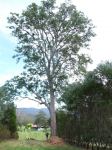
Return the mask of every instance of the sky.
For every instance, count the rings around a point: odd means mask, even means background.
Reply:
[[[71,0],[74,5],[76,5],[77,9],[83,12],[90,19],[92,19],[92,21],[95,26],[94,33],[95,31],[96,35],[92,40],[90,43],[90,49],[88,52],[94,63],[88,66],[88,70],[91,70],[95,68],[98,64],[107,60],[112,60],[112,10],[111,5],[112,7],[112,1],[110,0]],[[0,85],[3,85],[6,80],[11,79],[14,75],[18,75],[22,70],[22,63],[17,64],[15,59],[12,58],[13,54],[14,54],[14,50],[16,46],[16,40],[11,36],[11,32],[10,31],[7,27],[8,25],[7,21],[7,17],[10,16],[10,12],[14,12],[21,13],[27,6],[33,2],[39,3],[39,0],[0,0]],[[23,100],[25,101],[20,101],[16,102],[17,107],[39,107],[39,105],[34,102],[29,101],[27,100]],[[63,2],[65,0],[57,0],[57,3]]]

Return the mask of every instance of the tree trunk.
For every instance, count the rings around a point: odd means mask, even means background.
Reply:
[[[50,106],[50,110],[51,124],[51,134],[52,138],[54,136],[56,136],[56,118],[55,105],[55,98],[54,93],[52,90],[50,93],[50,101],[51,99]]]

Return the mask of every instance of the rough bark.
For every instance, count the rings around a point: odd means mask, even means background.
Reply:
[[[51,104],[50,102],[50,110],[51,124],[51,134],[52,136],[56,136],[56,118],[55,105],[55,98],[54,93],[52,90],[50,93]]]

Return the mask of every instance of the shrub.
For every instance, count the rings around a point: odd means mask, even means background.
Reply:
[[[2,125],[0,125],[0,140],[9,139],[10,137],[10,132],[7,128]]]
[[[9,105],[8,103],[7,108],[4,113],[4,118],[2,119],[2,123],[10,132],[10,137],[13,138],[17,138],[18,137],[17,134],[17,129],[16,116],[16,112],[15,107],[13,103],[10,104]]]

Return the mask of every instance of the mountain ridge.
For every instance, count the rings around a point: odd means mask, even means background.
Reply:
[[[29,114],[35,116],[41,111],[42,111],[47,115],[45,116],[49,116],[49,112],[47,108],[34,108],[32,107],[28,108],[22,107],[24,108],[16,108],[16,112],[18,113],[22,113]]]

